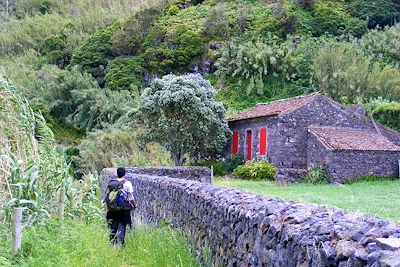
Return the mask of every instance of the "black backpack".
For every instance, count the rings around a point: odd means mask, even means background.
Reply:
[[[132,206],[128,199],[128,193],[123,190],[123,185],[125,181],[125,180],[120,181],[116,180],[111,180],[108,185],[107,188],[105,200],[108,210],[113,211],[127,210],[131,210]]]

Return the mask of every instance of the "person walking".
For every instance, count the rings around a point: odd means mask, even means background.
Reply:
[[[133,193],[133,187],[131,182],[125,178],[126,172],[125,168],[117,168],[117,178],[110,181],[107,187],[105,201],[107,205],[106,219],[110,230],[110,240],[113,244],[117,244],[124,247],[125,239],[126,228],[128,225],[132,228],[131,214],[131,210],[136,209],[137,205]]]

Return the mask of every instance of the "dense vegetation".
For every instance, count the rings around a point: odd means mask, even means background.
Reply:
[[[395,129],[400,130],[400,23],[400,2],[396,0],[270,0],[125,0],[117,1],[95,0],[0,0],[0,234],[8,243],[11,211],[15,207],[26,207],[24,223],[48,234],[45,225],[54,216],[61,187],[67,191],[66,217],[94,222],[103,217],[98,202],[98,186],[96,172],[106,166],[129,165],[167,165],[172,163],[170,156],[178,162],[207,159],[202,165],[219,163],[221,173],[230,172],[241,163],[241,158],[223,159],[219,157],[228,133],[224,119],[255,104],[316,91],[321,91],[344,104],[363,104],[369,115],[380,122]],[[176,99],[167,97],[155,100],[149,92],[172,87],[159,85],[174,76],[157,79],[167,74],[181,75],[188,73],[200,73],[215,88],[198,76],[190,75],[175,79],[183,81],[175,90],[180,93]],[[255,164],[242,168],[242,174],[251,179],[261,172],[273,173],[272,169]],[[33,249],[21,258],[21,264],[30,264],[44,256]],[[169,129],[183,125],[188,129],[178,136],[186,141],[178,145],[172,141],[175,137]],[[183,121],[174,111],[177,107],[186,109],[190,120]],[[310,182],[323,178],[318,171],[309,175]],[[182,134],[195,127],[192,137]],[[35,230],[29,230],[28,241],[35,235]],[[151,122],[154,127],[150,130],[142,124]],[[56,252],[64,251],[57,244],[53,244]],[[156,128],[161,120],[164,129]],[[0,265],[7,261],[0,256]],[[83,264],[77,256],[77,266]],[[158,116],[151,117],[152,112],[158,112]],[[224,107],[214,101],[214,96]],[[190,118],[194,114],[201,119]]]
[[[103,150],[95,166],[89,166],[79,151],[93,155],[99,139],[106,137],[112,143],[130,128],[142,128],[130,122],[136,120],[134,111],[141,105],[139,97],[154,79],[170,73],[181,74],[192,72],[203,74],[217,89],[216,99],[224,103],[228,117],[257,103],[317,91],[321,91],[345,104],[364,104],[370,115],[384,124],[399,130],[398,122],[400,91],[400,25],[394,25],[400,18],[399,1],[383,0],[371,2],[366,0],[328,1],[317,0],[241,1],[185,1],[181,0],[127,1],[92,1],[16,0],[3,2],[0,6],[0,62],[7,77],[15,83],[18,91],[27,97],[35,111],[40,111],[55,134],[57,141],[72,146],[74,165],[84,172],[120,162],[136,163],[123,152]],[[143,144],[136,132],[119,143],[119,148],[134,142],[134,154],[142,154],[138,150]],[[151,158],[153,163],[165,163],[165,149],[150,144],[155,152]],[[149,155],[143,154],[140,164],[147,161]]]

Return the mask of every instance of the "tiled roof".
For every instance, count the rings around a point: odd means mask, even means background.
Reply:
[[[318,126],[310,126],[309,131],[315,135],[328,149],[333,150],[341,150],[374,151],[400,151],[400,147],[397,146],[388,140],[385,136],[377,134],[376,132],[351,128],[330,127]]]
[[[308,95],[279,100],[268,103],[260,103],[255,106],[249,110],[236,115],[228,120],[231,121],[236,121],[269,116],[275,116],[284,113],[289,112],[302,106],[310,101],[315,96],[321,93],[314,93]]]

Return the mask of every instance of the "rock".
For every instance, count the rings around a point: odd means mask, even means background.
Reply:
[[[400,248],[400,238],[377,238],[376,241],[377,244],[381,249],[386,250],[392,250],[390,251],[399,250]]]
[[[353,255],[355,251],[354,242],[345,240],[341,240],[337,243],[336,247],[336,251],[337,257],[339,259],[347,258]]]
[[[378,262],[379,262],[380,266],[383,267],[400,267],[400,250],[396,252],[388,251],[384,251]]]
[[[382,253],[381,251],[375,251],[368,254],[367,261],[369,266],[375,264],[373,263],[377,263]]]

